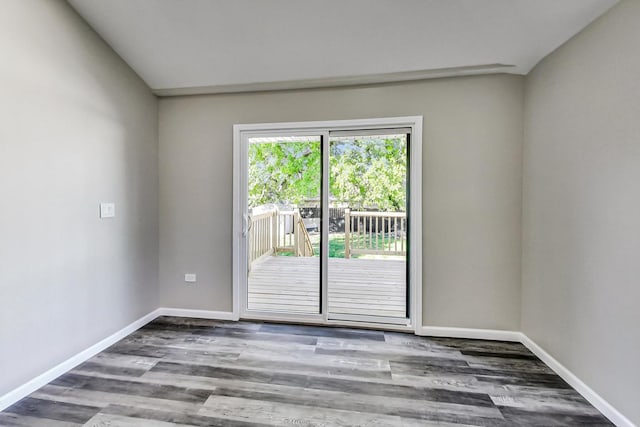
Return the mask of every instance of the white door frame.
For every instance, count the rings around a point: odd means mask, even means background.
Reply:
[[[422,324],[422,128],[423,116],[418,116],[384,118],[324,121],[246,124],[237,124],[233,126],[233,298],[233,318],[237,320],[241,318],[295,322],[367,327],[390,330],[415,331],[420,329]],[[327,291],[322,293],[324,313],[316,316],[273,313],[261,313],[257,317],[243,310],[241,304],[245,287],[240,285],[247,282],[246,253],[246,218],[244,218],[247,206],[247,138],[256,135],[264,136],[270,134],[280,136],[288,134],[299,136],[306,135],[322,135],[325,142],[323,149],[324,168],[328,168],[328,130],[361,130],[382,128],[411,128],[409,178],[410,182],[409,207],[409,248],[410,324],[406,326],[357,321],[339,320],[328,320]],[[323,217],[326,218],[328,213],[328,180],[324,179],[323,184]],[[328,227],[322,227],[322,253],[326,253],[328,245]],[[321,260],[323,286],[326,290],[327,267],[325,262]]]

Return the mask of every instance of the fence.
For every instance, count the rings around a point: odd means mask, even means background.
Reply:
[[[330,207],[329,212],[328,225],[330,233],[344,232],[344,214],[345,208],[340,208]],[[300,212],[301,216],[305,219],[320,219],[322,215],[322,209],[319,207],[300,207]]]

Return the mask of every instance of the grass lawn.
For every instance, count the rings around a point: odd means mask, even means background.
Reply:
[[[344,258],[345,250],[345,239],[343,233],[331,233],[329,236],[329,258]],[[404,259],[404,256],[390,255],[358,254],[360,255],[352,255],[351,258],[372,259]],[[320,256],[320,233],[314,233],[310,235],[315,258]],[[390,238],[379,235],[379,244],[382,245],[388,244]],[[293,256],[293,251],[279,251],[277,256]]]
[[[329,258],[344,258],[345,248],[344,238],[344,234],[331,234],[329,238]],[[314,256],[319,257],[320,253],[320,233],[310,235],[311,240],[314,252]],[[283,251],[278,253],[279,256],[293,256],[293,251]]]
[[[344,234],[330,234],[329,239],[329,258],[344,258],[345,254],[345,241]],[[314,256],[319,256],[320,252],[320,236],[319,235],[315,236],[311,236],[313,248],[314,248]]]

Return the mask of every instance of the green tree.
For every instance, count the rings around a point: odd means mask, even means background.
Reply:
[[[374,208],[390,211],[403,211],[406,207],[406,182],[407,162],[406,140],[403,136],[394,138],[369,137],[340,139],[332,141],[330,151],[330,182],[331,194],[340,202],[347,203],[353,208]]]
[[[249,145],[249,206],[253,207],[268,203],[285,203],[298,204],[306,199],[316,197],[320,194],[320,170],[321,164],[320,142],[288,142],[284,143],[255,143]]]
[[[330,144],[330,189],[332,198],[353,208],[374,208],[390,211],[402,211],[406,209],[407,144],[404,136],[396,137],[370,137],[333,139]],[[318,198],[320,194],[321,166],[320,142],[284,142],[280,143],[252,143],[249,148],[249,206],[256,206],[267,203],[287,203],[298,204],[307,199]]]

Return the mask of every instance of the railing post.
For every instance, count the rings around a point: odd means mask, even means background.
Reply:
[[[346,208],[344,211],[345,219],[345,259],[349,259],[351,254],[350,253],[350,244],[351,222],[350,209]]]
[[[298,224],[300,216],[300,215],[298,208],[294,209],[293,220],[294,243],[294,256],[297,257],[299,256],[300,241],[299,224]]]
[[[277,207],[275,207],[274,210],[272,219],[271,224],[271,231],[272,249],[275,256],[277,256],[278,238],[278,229],[279,211]]]

